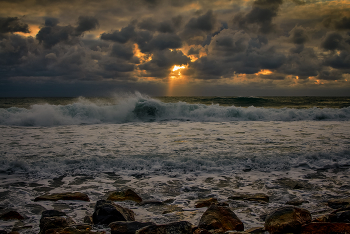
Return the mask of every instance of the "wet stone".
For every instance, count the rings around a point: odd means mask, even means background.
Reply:
[[[142,198],[132,190],[130,189],[128,189],[124,191],[114,191],[110,193],[109,194],[107,200],[116,201],[122,201],[129,200],[134,201],[138,203],[142,202]]]
[[[43,195],[35,198],[34,201],[50,201],[67,200],[77,200],[86,201],[90,201],[89,197],[85,194],[79,192],[71,193],[67,192],[69,193],[56,193],[47,195]]]
[[[3,220],[23,220],[24,218],[23,216],[16,211],[9,211],[5,213],[0,215],[0,219]]]
[[[314,186],[306,181],[299,180],[295,180],[288,178],[282,178],[278,179],[274,182],[280,185],[289,189],[307,189],[305,190],[315,189],[315,186]]]
[[[349,205],[350,205],[350,198],[344,198],[340,199],[332,199],[327,202],[328,206],[334,209],[337,209],[345,207]]]
[[[258,194],[235,194],[232,196],[228,197],[228,199],[235,200],[239,200],[254,201],[258,202],[265,203],[269,202],[269,196],[266,195],[261,193],[256,193]]]
[[[146,222],[128,221],[117,221],[109,224],[109,226],[111,229],[111,234],[133,234],[138,230],[151,225],[156,225],[155,223],[151,222]]]
[[[244,226],[243,224],[236,215],[230,208],[226,207],[219,206],[215,204],[211,204],[209,208],[205,211],[201,218],[199,222],[198,228],[215,231],[218,232],[223,232],[231,230],[243,231],[244,230]]]
[[[298,206],[302,205],[304,203],[310,203],[308,201],[302,200],[291,200],[286,202],[287,205]]]
[[[167,234],[165,233],[174,234],[192,234],[192,224],[186,221],[179,221],[181,222],[177,222],[161,225],[154,225],[148,226],[144,228],[140,229],[135,232],[135,234],[163,234],[161,233]]]
[[[319,222],[315,223],[310,223],[303,226],[302,225],[301,234],[324,234],[328,233],[340,234],[350,233],[350,224],[348,223],[334,223]]]
[[[304,209],[299,208],[291,206],[282,207],[277,209],[273,211],[266,217],[265,224],[265,229],[271,233],[269,234],[280,233],[299,233],[302,225],[306,224],[311,222],[311,216],[310,212]]]
[[[209,207],[212,203],[216,203],[218,202],[216,198],[208,198],[210,199],[205,199],[197,201],[195,204],[195,208]]]
[[[102,200],[98,200],[100,201],[97,201],[95,206],[95,210],[93,214],[93,220],[94,224],[110,224],[111,222],[118,221],[135,221],[134,214],[134,212],[128,209],[123,207],[116,204],[111,201]]]

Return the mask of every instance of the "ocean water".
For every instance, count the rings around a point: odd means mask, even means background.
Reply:
[[[133,210],[137,221],[152,221],[160,224],[174,221],[187,220],[196,226],[206,208],[194,208],[195,202],[201,199],[212,197],[229,204],[231,208],[242,221],[246,228],[262,226],[267,213],[291,200],[303,200],[301,207],[309,210],[314,218],[330,211],[326,204],[328,199],[348,197],[350,185],[349,175],[350,159],[350,97],[149,97],[137,93],[119,95],[109,98],[0,98],[0,214],[11,208],[28,217],[22,221],[5,221],[0,224],[0,229],[10,230],[14,227],[24,228],[20,233],[38,233],[41,212],[46,209],[57,209],[65,212],[77,222],[82,222],[85,215],[92,215],[95,201],[106,198],[107,192],[131,188],[145,200],[168,201],[163,206],[149,205],[144,206],[128,201],[118,203]],[[67,201],[47,202],[33,202],[35,197],[46,193],[84,191],[90,198],[90,202]],[[227,199],[238,193],[264,193],[270,197],[270,202],[264,203]]]

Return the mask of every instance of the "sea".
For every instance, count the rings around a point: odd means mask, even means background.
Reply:
[[[295,204],[310,211],[313,218],[329,213],[332,209],[326,205],[329,199],[350,197],[350,97],[152,97],[137,93],[116,94],[112,97],[44,98],[0,98],[0,214],[14,209],[24,216],[24,220],[1,220],[0,230],[17,230],[21,233],[38,233],[41,214],[44,210],[55,209],[64,212],[78,223],[82,223],[85,216],[92,215],[96,201],[106,198],[111,191],[133,190],[145,201],[153,201],[145,204],[138,204],[132,201],[115,202],[133,210],[137,221],[150,221],[160,224],[185,220],[196,226],[207,207],[195,208],[196,202],[202,199],[214,198],[227,204],[244,224],[245,229],[263,226],[266,215],[278,207]],[[62,192],[81,192],[89,195],[90,201],[42,201],[34,202],[34,198],[42,195]],[[246,195],[265,194],[270,198],[268,202],[237,199],[242,194]],[[95,231],[103,228],[108,233],[108,228],[96,226]]]

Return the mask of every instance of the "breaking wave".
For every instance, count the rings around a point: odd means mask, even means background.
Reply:
[[[30,106],[30,108],[21,108],[13,107],[0,109],[0,125],[6,125],[29,126],[48,126],[71,125],[113,123],[118,123],[160,121],[170,121],[174,120],[187,121],[213,122],[230,121],[296,121],[309,120],[318,121],[323,120],[346,121],[350,120],[350,107],[340,108],[313,108],[305,109],[283,108],[268,108],[249,106],[251,107],[222,106],[215,104],[210,105],[198,104],[189,104],[185,102],[167,103],[137,93],[118,100],[117,104],[104,104],[92,102],[80,97],[75,103],[65,105],[35,104]]]

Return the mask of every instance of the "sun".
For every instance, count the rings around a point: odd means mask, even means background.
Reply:
[[[171,70],[170,78],[174,79],[177,78],[182,78],[181,70],[186,69],[187,67],[187,65],[174,65]]]
[[[174,65],[173,69],[172,70],[172,71],[176,71],[181,69],[185,69],[187,67],[183,65],[183,66]]]

